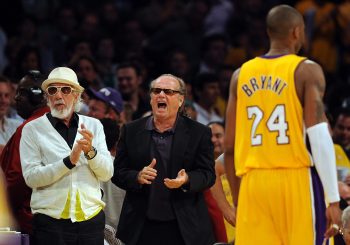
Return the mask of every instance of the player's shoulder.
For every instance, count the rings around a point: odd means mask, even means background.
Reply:
[[[311,73],[316,72],[322,72],[322,67],[316,62],[312,60],[306,58],[301,62],[300,63],[296,70],[297,73],[304,73],[308,75],[310,75],[310,71]]]

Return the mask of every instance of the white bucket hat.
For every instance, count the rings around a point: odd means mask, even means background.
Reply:
[[[73,87],[80,92],[84,92],[84,88],[79,84],[76,73],[71,69],[67,67],[57,67],[51,71],[47,79],[42,83],[41,88],[45,91],[50,84],[55,83],[63,83],[69,85]]]

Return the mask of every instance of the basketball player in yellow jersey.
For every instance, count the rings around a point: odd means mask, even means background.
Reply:
[[[334,150],[325,117],[322,100],[325,88],[325,81],[322,69],[318,64],[296,54],[302,47],[304,40],[304,23],[301,14],[288,5],[279,5],[270,10],[267,17],[267,29],[270,41],[270,48],[267,54],[253,59],[247,62],[233,74],[230,87],[230,94],[226,117],[225,148],[225,168],[232,192],[234,204],[237,205],[236,228],[236,245],[297,245],[322,244],[324,240],[336,234],[341,227],[339,203]],[[306,132],[310,143],[312,156],[308,152],[304,138]],[[326,224],[325,199],[329,204],[327,211],[329,223]]]

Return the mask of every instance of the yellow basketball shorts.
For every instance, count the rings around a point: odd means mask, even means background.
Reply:
[[[325,204],[322,187],[317,174],[314,168],[299,168],[297,169],[254,169],[250,171],[242,177],[240,189],[237,216],[236,238],[235,245],[297,245],[301,244],[305,245],[322,244],[324,232],[326,228],[325,211]]]

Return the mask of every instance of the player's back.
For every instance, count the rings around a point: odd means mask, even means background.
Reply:
[[[237,104],[235,148],[235,155],[236,173],[240,176],[252,168],[296,168],[310,166],[311,162],[309,155],[304,142],[303,109],[296,92],[294,76],[296,70],[298,66],[305,58],[294,55],[285,55],[276,57],[257,57],[245,63],[241,68],[238,79],[237,90]]]

